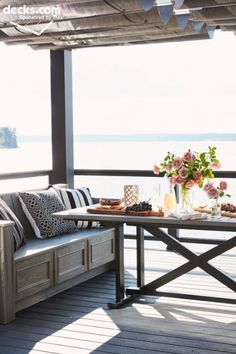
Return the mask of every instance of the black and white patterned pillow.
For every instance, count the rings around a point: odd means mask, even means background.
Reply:
[[[7,204],[5,202],[1,197],[0,200],[0,220],[2,220],[13,221],[14,223],[13,231],[14,245],[14,249],[15,251],[23,245],[25,244],[26,240],[24,231],[23,227],[21,223],[17,217]]]
[[[68,221],[54,217],[50,214],[57,212],[65,210],[65,208],[55,191],[51,190],[39,192],[19,192],[19,198],[23,209],[28,219],[31,224],[37,238],[43,239],[52,237],[63,233],[67,233],[71,232],[76,231],[77,227],[74,221]]]
[[[66,210],[71,209],[92,205],[93,203],[89,188],[85,187],[82,187],[77,189],[73,189],[60,187],[56,185],[52,185],[52,189],[54,189],[58,195],[65,206]],[[96,227],[98,226],[97,222],[85,221],[78,221],[77,226],[79,228],[87,228]]]

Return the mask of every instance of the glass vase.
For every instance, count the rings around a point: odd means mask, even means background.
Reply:
[[[219,200],[218,201],[218,197],[217,199],[212,199],[211,206],[211,214],[213,217],[217,216],[221,216],[221,204]]]
[[[192,212],[193,210],[192,192],[191,189],[185,188],[185,187],[181,185],[180,190],[180,209],[185,211],[188,212]]]

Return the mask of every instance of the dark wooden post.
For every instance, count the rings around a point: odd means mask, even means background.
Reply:
[[[74,172],[73,149],[73,110],[72,87],[72,54],[71,50],[50,51],[51,69],[51,111],[52,133],[52,175],[50,183],[65,183],[72,187],[74,186]]]

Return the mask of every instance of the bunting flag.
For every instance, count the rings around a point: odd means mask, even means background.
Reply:
[[[180,9],[182,6],[184,2],[184,0],[175,0],[174,4],[174,8],[176,9]]]
[[[211,39],[213,38],[216,27],[215,25],[207,25],[207,29],[210,40]]]
[[[169,21],[173,13],[173,5],[168,5],[164,6],[159,6],[158,9],[159,15],[161,19],[164,23],[166,26]]]
[[[200,33],[201,30],[204,24],[204,22],[202,21],[192,21],[193,29],[194,27],[195,32]]]
[[[144,10],[147,11],[151,9],[154,5],[156,1],[157,0],[139,0]]]
[[[179,24],[179,26],[182,30],[185,29],[188,23],[190,16],[189,14],[181,14],[176,16],[178,24]]]

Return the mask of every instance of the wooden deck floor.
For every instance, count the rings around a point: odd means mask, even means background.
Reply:
[[[158,353],[199,354],[236,353],[236,309],[235,305],[175,299],[150,297],[144,297],[122,309],[116,310],[108,310],[106,304],[114,298],[114,272],[109,272],[47,300],[18,313],[16,321],[8,325],[0,326],[0,354],[23,354],[30,353],[34,354],[57,353],[63,354],[86,353],[116,353],[139,354]],[[174,281],[162,290],[183,291],[222,296],[236,296],[198,269]],[[146,253],[147,279],[150,280],[156,277],[157,273],[162,273],[183,262],[182,258],[173,252],[168,252],[159,242],[149,241],[145,243]],[[135,250],[133,241],[127,240],[125,260],[126,266],[126,285],[135,285]],[[236,277],[236,254],[234,250],[218,258],[220,268]]]

